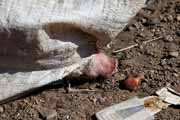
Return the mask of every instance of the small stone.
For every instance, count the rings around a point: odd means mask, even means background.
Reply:
[[[4,108],[0,106],[0,113],[3,113],[4,112]]]
[[[135,26],[137,30],[140,30],[142,26],[143,25],[139,22],[135,22],[137,23],[134,23],[134,27]]]
[[[151,4],[149,5],[148,5],[146,9],[151,11],[155,11],[157,7],[155,4]]]
[[[155,0],[147,0],[146,4],[149,6],[154,4],[155,2]]]
[[[7,117],[6,112],[5,114],[1,114],[1,118],[6,118]]]
[[[146,24],[149,25],[159,25],[160,23],[160,22],[159,18],[155,18],[148,20]]]
[[[152,32],[148,31],[145,32],[147,38],[148,36],[150,38],[154,36],[154,34]]]
[[[168,15],[167,18],[169,21],[173,21],[174,19],[172,15]]]
[[[179,23],[180,19],[180,15],[179,14],[176,18],[176,19]]]
[[[56,110],[42,109],[44,110],[40,111],[40,117],[44,120],[55,120],[57,118],[57,114]]]
[[[144,48],[144,46],[143,45],[139,45],[140,50],[143,50]]]
[[[177,65],[177,59],[175,57],[173,57],[169,59],[168,60],[167,66],[168,65],[172,67],[176,67]],[[172,68],[169,67],[168,69],[170,70]]]
[[[175,51],[176,52],[169,52],[169,55],[173,57],[178,57],[179,53]]]
[[[177,30],[176,34],[178,34],[176,35],[180,37],[180,30]]]
[[[95,101],[100,102],[98,103],[102,105],[106,103],[107,98],[106,97],[98,96],[96,98],[97,100]]]
[[[135,27],[131,26],[128,27],[130,31],[135,31],[137,29]]]
[[[160,16],[160,21],[163,22],[167,22],[167,18],[165,16],[161,15]]]
[[[144,90],[147,86],[147,83],[145,82],[143,82],[141,86]]]
[[[68,114],[65,118],[68,120],[70,119],[70,116]]]
[[[163,65],[163,66],[167,64],[167,59],[162,59],[161,61],[161,65]]]
[[[138,36],[142,37],[146,37],[145,33],[143,32],[142,32],[138,34],[140,35]]]
[[[178,74],[177,73],[173,73],[174,78],[175,77],[178,77]]]
[[[126,77],[126,75],[122,73],[121,74],[117,74],[113,75],[116,76],[114,77],[118,79],[118,81],[121,81],[125,79]]]
[[[144,18],[141,20],[142,24],[145,24],[147,21],[148,20]]]
[[[36,119],[32,119],[35,120],[43,120],[40,118],[34,118]]]
[[[172,42],[173,41],[173,37],[170,35],[166,35],[164,38],[164,40],[168,42]]]
[[[175,10],[177,11],[175,12],[179,14],[180,12],[180,4],[177,4]]]

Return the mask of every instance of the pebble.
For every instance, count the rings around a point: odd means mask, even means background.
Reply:
[[[146,4],[149,6],[149,5],[153,5],[154,4],[156,0],[147,0]]]
[[[173,41],[173,37],[170,35],[166,35],[164,38],[164,40],[168,42],[172,42]]]
[[[4,108],[0,106],[0,113],[3,113],[4,112]]]
[[[180,16],[179,14],[176,18],[179,23],[180,20]]]
[[[135,27],[131,26],[130,26],[127,28],[131,31],[135,31],[137,29]]]
[[[169,52],[169,55],[173,57],[178,57],[179,55],[180,54],[176,51],[172,51],[174,52]]]
[[[146,24],[149,25],[159,25],[160,24],[160,20],[158,18],[155,18],[148,20]]]
[[[40,110],[40,115],[43,120],[55,120],[57,118],[57,114],[56,110],[53,110],[45,109],[41,111]]]
[[[147,37],[153,37],[154,35],[152,32],[148,31],[145,32]]]
[[[146,9],[151,11],[155,11],[157,6],[155,4],[151,4],[147,6]]]
[[[161,15],[160,16],[160,21],[163,22],[167,22],[167,18],[165,16]]]
[[[178,78],[178,74],[177,73],[173,73],[173,76]]]
[[[172,15],[168,15],[170,16],[167,16],[167,19],[172,22],[174,19]]]
[[[107,99],[106,97],[98,96],[96,98],[97,103],[98,101],[100,105],[102,105],[106,103]]]
[[[68,114],[65,118],[67,119],[65,120],[69,120],[70,118],[70,116]]]
[[[167,64],[167,59],[162,59],[161,61],[161,65],[163,65],[163,66]]]
[[[141,24],[146,24],[147,20],[148,19],[142,18],[141,22],[143,23]]]
[[[147,89],[147,83],[143,82],[142,81],[141,88],[145,89],[146,87]]]
[[[180,30],[177,30],[176,34],[178,34],[176,35],[180,37]]]
[[[125,79],[126,77],[126,75],[122,73],[118,74],[116,74],[114,75],[116,79],[117,77],[119,81],[121,81]]]
[[[180,12],[180,5],[176,5],[175,11],[177,11],[175,12],[179,14]]]
[[[140,22],[136,22],[135,24],[134,22],[134,25],[138,31],[139,30],[142,28],[142,24]]]
[[[43,120],[40,118],[35,118],[32,120]]]

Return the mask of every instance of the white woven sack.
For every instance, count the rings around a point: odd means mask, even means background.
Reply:
[[[0,77],[0,101],[24,92],[53,82],[75,73],[80,75],[84,69],[96,59],[95,53],[103,46],[108,44],[112,40],[119,34],[128,22],[128,20],[136,14],[140,8],[144,7],[145,0],[0,0],[0,66],[1,70]]]

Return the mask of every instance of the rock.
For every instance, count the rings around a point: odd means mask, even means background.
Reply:
[[[142,26],[141,22],[137,22],[133,24],[134,26],[137,30],[141,30]]]
[[[149,6],[155,4],[156,0],[147,0],[146,4]]]
[[[157,7],[155,4],[151,4],[149,5],[144,9],[146,9],[151,11],[155,11]]]
[[[172,51],[174,52],[169,52],[169,55],[173,57],[178,57],[179,53],[176,51]]]
[[[71,116],[67,115],[64,117],[68,120],[71,118],[69,117]]]
[[[177,4],[175,8],[176,13],[180,14],[180,4]]]
[[[146,24],[146,25],[150,26],[148,25],[159,25],[160,23],[160,19],[158,18],[151,18],[153,19],[149,19]]]
[[[177,73],[173,73],[173,76],[177,78],[178,78],[178,74]]]
[[[164,40],[168,42],[172,42],[174,40],[172,36],[170,35],[166,35],[164,38]]]
[[[180,15],[177,15],[176,19],[179,23],[180,19]]]
[[[168,15],[167,17],[168,21],[172,22],[174,19],[172,15]]]
[[[178,37],[179,36],[180,38],[180,29],[178,29],[176,33]]]
[[[174,57],[173,57],[169,59],[168,58],[167,65],[171,66],[167,69],[171,70],[169,69],[172,69],[170,67],[175,67],[179,64],[177,64],[177,59]]]
[[[163,15],[160,15],[160,21],[163,22],[167,22],[167,18]]]
[[[43,120],[40,118],[35,118],[32,120]]]
[[[131,31],[135,31],[137,29],[135,27],[131,26],[130,26],[127,28]]]
[[[149,31],[147,31],[143,32],[147,35],[145,36],[150,38],[154,36],[154,34],[153,33]]]
[[[40,111],[40,118],[42,118],[44,120],[55,120],[57,118],[57,114],[56,110],[55,110],[44,109]]]
[[[162,59],[161,62],[162,67],[163,66],[167,64],[167,59]]]
[[[122,81],[123,80],[126,78],[126,75],[122,73],[118,74],[113,75],[116,76],[114,77],[118,79],[118,81]]]
[[[180,45],[176,44],[168,43],[170,44],[166,44],[166,46],[169,52],[179,51],[179,46]]]
[[[107,99],[106,97],[98,96],[96,98],[97,103],[98,102],[100,103],[98,104],[104,105],[106,103]]]
[[[142,24],[146,24],[147,20],[148,19],[142,18],[141,20]]]
[[[0,113],[3,113],[4,111],[4,109],[1,105],[0,107]]]

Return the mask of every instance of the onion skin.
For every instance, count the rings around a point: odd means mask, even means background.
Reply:
[[[132,91],[136,91],[139,87],[141,83],[142,79],[144,79],[144,74],[142,73],[139,74],[134,76],[129,76],[124,82],[124,86],[125,84],[126,89],[128,89]]]

